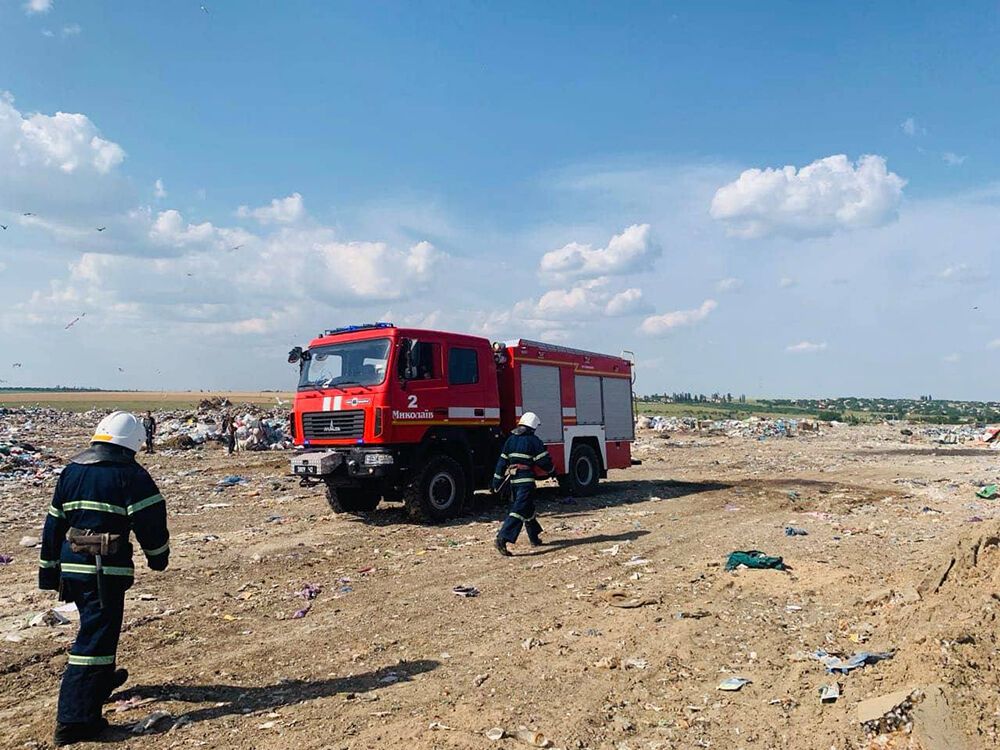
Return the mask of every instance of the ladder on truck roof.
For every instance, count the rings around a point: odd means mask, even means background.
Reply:
[[[504,345],[509,348],[516,348],[522,346],[531,346],[546,351],[596,357],[614,357],[617,355],[612,355],[594,352],[580,349],[524,339],[519,339],[504,342]]]

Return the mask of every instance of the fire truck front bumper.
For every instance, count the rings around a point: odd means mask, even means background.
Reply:
[[[380,479],[394,475],[397,471],[398,458],[394,452],[389,450],[342,448],[344,449],[315,450],[298,453],[293,457],[291,463],[292,473],[305,479],[312,478],[316,479],[352,482],[365,479]]]

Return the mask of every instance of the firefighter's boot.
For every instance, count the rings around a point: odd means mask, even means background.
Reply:
[[[56,746],[63,746],[96,739],[109,727],[108,721],[102,717],[91,722],[81,723],[61,723],[57,722],[53,740]]]
[[[495,540],[495,547],[500,554],[509,557],[513,554],[508,550],[507,546],[507,542],[503,539],[501,537],[497,536]]]

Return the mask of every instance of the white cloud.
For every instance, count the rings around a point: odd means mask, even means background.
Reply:
[[[211,222],[205,222],[197,225],[188,223],[186,224],[180,212],[174,209],[170,209],[159,213],[149,232],[150,239],[161,244],[174,247],[182,247],[193,244],[209,242],[217,238],[217,231]]]
[[[595,248],[587,244],[571,243],[543,255],[540,265],[540,273],[558,279],[582,278],[595,278],[604,276],[629,274],[648,269],[661,252],[659,247],[650,239],[650,225],[630,225],[622,233],[612,237],[606,248]]]
[[[960,166],[967,160],[967,156],[963,155],[959,155],[953,152],[947,151],[942,154],[942,158],[948,166]]]
[[[939,278],[946,281],[954,282],[960,284],[970,284],[981,283],[989,280],[990,276],[989,272],[979,268],[974,268],[963,262],[948,266],[939,273]]]
[[[41,32],[42,35],[48,38],[52,38],[56,35],[51,30],[47,29],[43,29]]]
[[[79,24],[75,23],[71,23],[73,24],[64,25],[61,30],[61,36],[65,38],[78,35],[81,33],[82,29]]]
[[[796,344],[790,345],[786,347],[786,351],[794,353],[811,353],[823,351],[827,349],[827,343],[814,343],[807,341],[803,341]]]
[[[27,14],[33,14],[46,13],[50,11],[52,7],[52,0],[27,0],[23,7]]]
[[[698,308],[669,312],[664,314],[647,317],[640,326],[640,331],[646,334],[655,336],[664,334],[675,328],[693,325],[705,319],[717,306],[716,300],[707,299]]]
[[[262,224],[280,223],[285,224],[293,223],[301,219],[304,214],[304,207],[301,195],[297,192],[284,198],[274,198],[268,205],[252,209],[245,205],[239,207],[237,215],[242,218],[253,218]]]
[[[790,277],[781,277],[778,283],[780,289],[785,289],[790,288],[796,286],[798,282],[794,279]]]
[[[738,179],[718,189],[713,197],[710,210],[712,217],[725,223],[731,235],[746,238],[756,238],[774,235],[794,237],[825,236],[841,231],[886,225],[897,218],[905,180],[887,170],[885,158],[875,155],[864,155],[854,164],[844,155],[834,155],[816,161],[798,170],[794,167],[745,170]]]
[[[719,292],[739,291],[744,285],[743,280],[738,278],[730,277],[719,280],[716,287]]]
[[[952,353],[944,356],[941,360],[945,363],[952,364],[957,363],[961,360],[961,356],[957,353]]]
[[[161,179],[157,179],[154,184],[154,194],[157,199],[162,199],[167,196],[167,192],[164,185],[163,181]]]
[[[629,288],[611,297],[604,309],[604,315],[611,317],[618,317],[641,314],[650,311],[650,306],[645,302],[641,289],[635,288]]]
[[[926,134],[926,129],[919,124],[913,117],[909,117],[900,124],[901,132],[910,137]]]
[[[103,175],[122,163],[126,153],[118,144],[101,138],[96,127],[86,115],[60,112],[50,116],[37,113],[24,115],[14,107],[14,98],[8,93],[0,91],[0,169],[6,162],[12,168],[16,167],[31,170],[41,167],[55,167],[65,173],[91,170]]]

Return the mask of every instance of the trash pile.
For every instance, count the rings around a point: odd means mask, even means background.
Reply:
[[[31,409],[0,409],[0,482],[27,482],[39,483],[58,475],[61,470],[59,459],[44,446],[29,441],[37,440],[36,421],[50,421],[54,415],[59,413],[51,410]]]
[[[159,412],[154,414],[158,422],[155,444],[159,448],[188,450],[212,441],[224,442],[226,438],[221,427],[230,402],[220,397],[202,401],[197,412]],[[293,446],[288,430],[289,419],[286,412],[280,416],[272,412],[264,412],[257,405],[243,404],[231,411],[235,426],[236,447],[240,450],[286,450]]]
[[[797,437],[803,434],[821,435],[820,422],[813,420],[775,419],[752,417],[745,420],[726,419],[722,420],[707,420],[690,417],[665,417],[660,415],[652,416],[643,415],[636,419],[636,428],[640,430],[651,430],[658,433],[695,432],[703,436],[723,436],[733,438],[752,438],[761,440],[769,438],[790,437]]]
[[[985,429],[974,425],[937,425],[923,429],[921,434],[932,442],[944,445],[956,445],[971,442],[985,444],[1000,451],[1000,427],[989,427]]]

